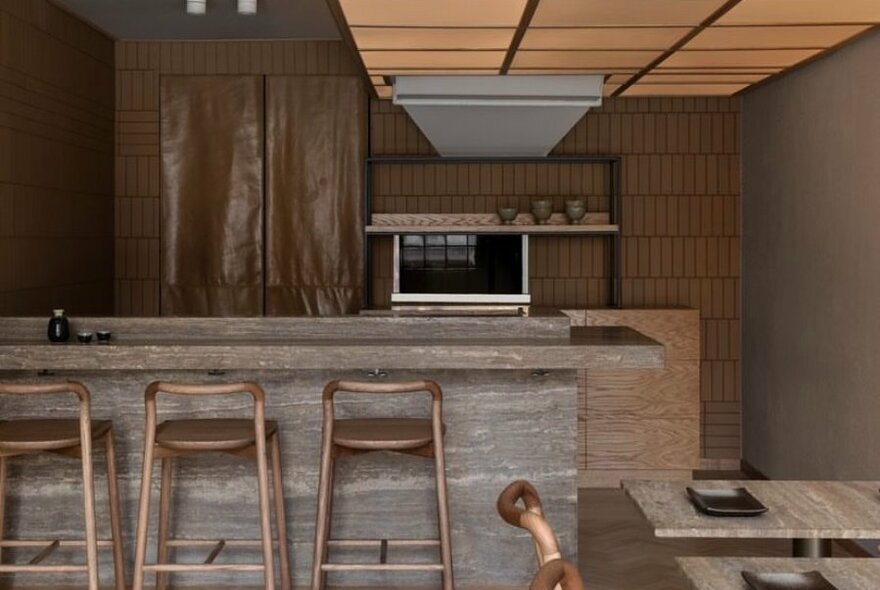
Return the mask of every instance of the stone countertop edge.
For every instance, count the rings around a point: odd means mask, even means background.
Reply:
[[[647,369],[664,367],[665,351],[661,344],[634,330],[624,327],[574,328],[569,338],[403,338],[324,338],[216,340],[212,339],[165,342],[153,340],[84,345],[73,343],[57,345],[35,340],[23,341],[0,341],[0,370],[130,370],[249,369],[253,370],[348,369],[376,368],[395,369]]]

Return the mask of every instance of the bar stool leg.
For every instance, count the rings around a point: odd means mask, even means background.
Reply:
[[[5,539],[5,512],[6,496],[7,462],[7,458],[3,455],[0,459],[0,540]],[[2,561],[3,550],[0,546],[0,564]]]
[[[311,590],[324,590],[324,575],[321,567],[324,561],[327,549],[327,543],[329,536],[329,511],[330,494],[332,494],[332,435],[325,430],[322,449],[319,483],[318,500],[312,570]]]
[[[288,551],[288,541],[286,525],[286,512],[284,503],[282,469],[281,465],[279,436],[276,431],[268,442],[272,465],[272,475],[274,488],[273,492],[275,507],[275,511],[281,579],[281,590],[291,590],[291,576]]]
[[[125,590],[125,576],[122,529],[121,524],[121,515],[116,464],[114,435],[111,427],[105,437],[105,449],[111,531],[113,547],[115,590]]]
[[[89,420],[83,420],[80,425],[81,431],[81,454],[83,489],[84,514],[86,534],[86,548],[89,590],[99,590],[97,548],[97,538],[94,493],[94,486],[91,449],[91,428]]]
[[[329,492],[327,498],[326,522],[325,526],[326,534],[326,539],[324,545],[322,559],[322,563],[329,563],[329,543],[332,536],[332,527],[333,503],[334,497],[333,493],[335,489],[335,475],[336,471],[335,464],[335,458],[331,456],[329,467],[329,484],[328,488]],[[322,571],[322,588],[326,588],[328,572]]]
[[[144,570],[148,530],[148,520],[155,439],[154,428],[147,427],[142,473],[142,478],[139,505],[135,557],[132,590],[143,590],[144,582]]]
[[[256,457],[258,476],[260,523],[262,542],[264,573],[264,590],[274,590],[275,586],[274,579],[274,571],[272,538],[268,484],[268,471],[265,433],[258,431],[256,438]]]
[[[445,456],[442,438],[435,438],[434,450],[435,469],[438,509],[438,521],[440,536],[441,559],[443,566],[443,590],[453,590],[454,587],[449,519],[447,485],[445,471]]]
[[[171,491],[173,459],[165,456],[162,460],[160,491],[160,495],[159,518],[157,536],[157,562],[161,564],[167,563],[168,559],[168,547]],[[166,590],[168,581],[168,572],[156,572],[156,590]]]

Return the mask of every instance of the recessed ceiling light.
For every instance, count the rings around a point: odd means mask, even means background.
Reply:
[[[244,15],[255,15],[257,12],[257,0],[238,0],[238,13]]]
[[[206,4],[207,0],[186,0],[186,10],[188,14],[195,15],[204,15],[206,12]]]

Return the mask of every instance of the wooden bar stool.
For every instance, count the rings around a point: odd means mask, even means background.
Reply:
[[[326,573],[332,571],[438,571],[442,573],[443,590],[450,590],[454,588],[443,439],[445,429],[442,418],[442,390],[433,380],[401,383],[380,383],[336,380],[328,384],[323,390],[323,430],[319,488],[311,590],[324,590],[326,583]],[[434,459],[438,510],[439,539],[421,539],[389,540],[385,539],[335,540],[330,539],[335,461],[339,457],[356,455],[375,451],[390,451],[415,455]],[[430,393],[432,397],[431,419],[400,419],[382,418],[360,419],[336,419],[334,415],[334,395],[340,391],[352,393],[389,394]],[[441,559],[440,564],[391,564],[386,562],[388,545],[397,546],[439,546]],[[328,564],[328,546],[365,546],[376,545],[380,550],[380,564]]]
[[[79,398],[79,419],[29,419],[0,421],[0,547],[43,548],[26,565],[0,564],[0,573],[58,573],[87,572],[89,590],[99,590],[98,564],[98,547],[113,547],[115,589],[125,590],[125,580],[119,498],[112,422],[103,420],[92,421],[90,414],[90,393],[82,383],[70,381],[59,383],[33,384],[0,384],[0,395],[24,396],[71,393]],[[85,539],[24,540],[3,538],[5,507],[6,477],[10,457],[48,453],[79,459],[82,467],[83,495],[85,523]],[[111,539],[97,539],[92,461],[92,442],[104,444],[105,448],[111,531]],[[85,547],[87,564],[51,565],[41,563],[60,547]]]
[[[531,483],[523,480],[517,480],[508,485],[497,498],[497,509],[499,514],[508,524],[529,531],[532,536],[537,558],[539,570],[532,582],[529,590],[584,590],[584,585],[577,568],[562,558],[557,537],[544,516],[543,506],[537,491]],[[521,499],[524,509],[517,506]]]
[[[273,471],[274,501],[282,590],[290,590],[290,572],[281,468],[281,461],[277,422],[265,420],[265,393],[258,384],[250,382],[226,384],[190,385],[153,382],[147,388],[145,394],[146,420],[143,470],[138,519],[133,590],[143,590],[145,572],[156,572],[156,589],[163,590],[167,587],[167,574],[172,572],[237,571],[263,571],[265,590],[274,590],[275,586],[269,492],[267,444]],[[215,452],[256,459],[261,539],[171,539],[169,530],[172,464],[174,457]],[[188,396],[208,396],[250,394],[254,402],[254,419],[202,419],[168,420],[157,425],[157,397],[159,393]],[[157,540],[157,563],[145,564],[153,461],[162,459],[159,517]],[[239,547],[262,547],[262,564],[245,563],[219,564],[213,563],[226,546]],[[204,562],[199,564],[168,563],[169,548],[187,546],[214,547]]]

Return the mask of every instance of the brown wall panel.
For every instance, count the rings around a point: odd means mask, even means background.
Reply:
[[[357,313],[361,306],[363,274],[363,163],[366,151],[366,130],[367,100],[362,81],[355,77],[323,76],[268,76],[267,80],[266,148],[267,176],[266,207],[266,315],[337,315]]]
[[[115,43],[116,91],[116,161],[115,165],[116,235],[116,313],[120,315],[159,316],[160,266],[159,245],[161,232],[158,215],[160,186],[159,139],[159,89],[161,76],[174,74],[207,75],[245,74],[254,75],[321,75],[357,77],[359,72],[345,45],[339,41],[120,41]]]
[[[52,307],[64,307],[74,315],[113,313],[113,102],[114,98],[113,42],[107,37],[46,0],[0,2],[0,315],[50,315]]]
[[[740,382],[739,303],[740,249],[740,102],[738,98],[704,97],[611,98],[581,119],[552,152],[558,155],[610,154],[622,156],[623,305],[628,308],[689,307],[700,309],[702,340],[700,344],[701,361],[702,455],[706,459],[738,459],[740,455],[739,419]],[[515,205],[525,212],[532,197],[552,197],[561,212],[564,197],[586,197],[590,211],[607,209],[605,180],[601,166],[519,164],[380,167],[374,178],[374,211],[391,213],[492,212],[499,206]],[[559,308],[599,307],[608,305],[607,241],[587,237],[536,237],[530,241],[531,289],[534,305]],[[434,149],[405,112],[388,101],[371,102],[371,149],[373,155],[431,155]],[[377,306],[389,306],[392,273],[390,238],[375,239],[372,298]]]

